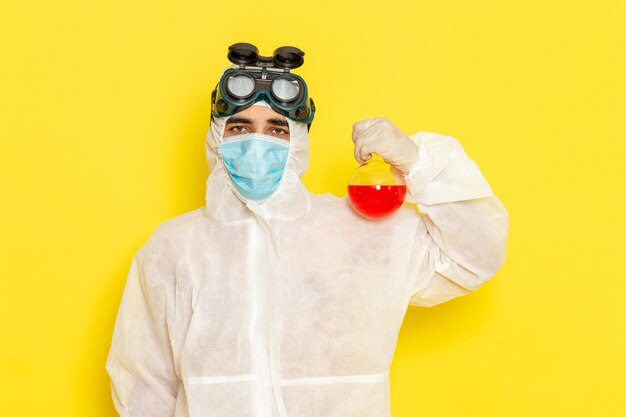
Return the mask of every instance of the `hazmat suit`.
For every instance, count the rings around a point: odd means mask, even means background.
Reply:
[[[114,331],[113,340],[106,367],[112,381],[114,405],[122,417],[251,417],[389,417],[389,370],[402,320],[409,305],[432,306],[475,290],[496,273],[504,260],[507,231],[507,212],[455,138],[423,131],[409,138],[418,158],[404,167],[408,202],[394,216],[379,222],[364,220],[351,209],[345,198],[310,194],[299,179],[308,167],[309,145],[306,125],[289,120],[290,140],[286,169],[278,188],[266,200],[248,201],[237,196],[218,152],[227,118],[215,118],[206,137],[206,153],[211,172],[206,185],[206,205],[161,224],[132,260]],[[371,149],[372,140],[355,140],[357,160]],[[372,137],[385,133],[369,125],[360,128]]]

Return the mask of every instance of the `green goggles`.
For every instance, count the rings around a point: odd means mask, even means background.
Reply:
[[[229,116],[244,110],[259,101],[263,100],[267,102],[274,111],[297,122],[310,125],[314,118],[315,108],[313,100],[308,97],[308,90],[306,84],[302,78],[290,72],[290,69],[302,65],[304,53],[296,48],[284,47],[276,50],[273,57],[260,57],[255,47],[249,44],[235,44],[229,48],[229,59],[240,67],[226,70],[212,94],[212,116],[217,117]]]

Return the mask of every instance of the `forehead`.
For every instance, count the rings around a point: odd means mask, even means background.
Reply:
[[[231,116],[232,119],[239,118],[251,119],[253,121],[259,121],[271,119],[287,120],[284,116],[274,111],[270,108],[264,106],[258,105],[254,105],[242,111]]]

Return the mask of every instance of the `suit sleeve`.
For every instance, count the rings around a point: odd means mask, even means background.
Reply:
[[[132,260],[114,329],[111,348],[105,365],[111,379],[113,401],[116,409],[121,417],[173,417],[180,381],[176,373],[168,334],[167,319],[168,310],[172,310],[171,292],[168,288],[172,278],[173,269],[163,250],[148,250],[144,246]]]
[[[407,185],[407,201],[416,203],[423,220],[421,227],[425,229],[420,235],[422,240],[416,246],[426,250],[418,269],[418,273],[409,284],[410,306],[433,306],[476,290],[496,273],[504,262],[508,229],[508,215],[504,206],[494,194],[477,166],[466,154],[458,141],[452,137],[426,132],[421,132],[411,138],[419,146],[419,158],[405,177]]]

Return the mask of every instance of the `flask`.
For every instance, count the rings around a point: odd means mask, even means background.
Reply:
[[[396,170],[381,158],[373,155],[373,157],[355,170],[351,176],[348,185],[348,198],[351,205],[356,212],[367,219],[374,220],[383,219],[391,215],[400,208],[404,201],[406,193],[406,185],[400,172]]]

